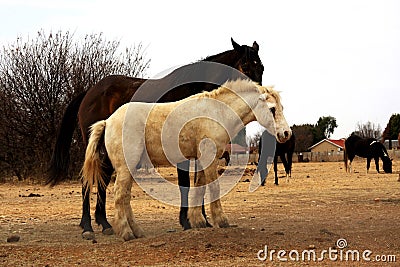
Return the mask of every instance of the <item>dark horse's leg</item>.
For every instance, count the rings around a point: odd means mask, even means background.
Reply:
[[[374,157],[376,169],[377,171],[378,174],[379,172],[379,157]]]
[[[189,221],[188,220],[188,209],[189,205],[188,201],[188,197],[190,186],[190,178],[189,171],[190,161],[183,161],[185,162],[178,163],[177,167],[178,177],[178,183],[181,195],[181,206],[180,210],[179,221],[184,230],[191,229],[191,226]],[[207,220],[205,212],[204,204],[204,200],[203,199],[202,211],[204,218],[205,218],[207,227],[211,227],[211,225]]]
[[[80,225],[83,229],[82,237],[85,239],[91,240],[95,238],[93,229],[91,224],[90,207],[90,198],[89,193],[86,186],[82,184],[82,195],[83,199],[82,212],[82,216],[81,220]]]
[[[289,174],[289,164],[287,160],[286,159],[285,153],[284,155],[283,153],[280,157],[282,162],[283,163],[286,175],[287,177]]]
[[[114,234],[112,227],[107,220],[106,215],[106,190],[111,180],[111,177],[114,171],[114,170],[110,161],[107,155],[103,161],[104,185],[98,184],[97,186],[98,188],[97,201],[95,213],[95,220],[97,224],[102,226],[102,233],[106,235],[110,235]]]
[[[287,169],[286,173],[290,176],[288,177],[291,177],[292,163],[293,154],[292,152],[288,152],[287,155]]]
[[[276,185],[280,184],[278,182],[278,176],[277,172],[278,173],[277,167],[278,161],[277,163],[278,159],[278,157],[276,154],[274,157],[274,165],[275,181],[275,185]]]
[[[191,228],[190,223],[189,224],[187,213],[188,215],[188,197],[190,185],[189,168],[190,161],[184,161],[186,162],[179,163],[177,167],[178,179],[178,183],[180,191],[181,197],[181,205],[180,210],[179,221],[184,230],[189,229]]]
[[[110,181],[113,170],[112,166],[107,156],[104,156],[103,161],[104,165],[103,169],[105,186],[97,185],[98,189],[97,202],[95,214],[95,219],[97,223],[102,225],[104,234],[113,234],[112,226],[108,222],[106,218],[106,189]],[[82,217],[80,225],[83,229],[82,237],[85,239],[91,240],[95,238],[94,232],[91,224],[90,207],[90,196],[88,191],[85,185],[82,185],[83,206],[82,207]]]

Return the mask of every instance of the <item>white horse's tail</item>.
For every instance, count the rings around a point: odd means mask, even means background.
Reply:
[[[106,121],[102,120],[97,122],[90,127],[90,132],[91,132],[86,151],[84,164],[82,170],[82,182],[85,187],[90,193],[93,189],[93,185],[101,186],[105,186],[103,178],[102,161],[100,157],[99,148],[99,144],[103,136],[104,131],[106,126]]]

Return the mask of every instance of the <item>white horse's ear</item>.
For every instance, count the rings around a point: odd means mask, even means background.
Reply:
[[[262,101],[266,101],[267,97],[267,95],[265,94],[261,94],[259,97],[260,100]]]

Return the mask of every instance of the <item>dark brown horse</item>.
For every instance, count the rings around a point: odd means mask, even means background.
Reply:
[[[215,64],[205,68],[196,63],[178,69],[161,79],[151,80],[115,75],[105,77],[95,85],[72,100],[65,111],[57,139],[51,162],[50,173],[47,183],[54,185],[66,179],[69,162],[69,151],[72,139],[72,135],[76,125],[77,115],[84,142],[87,145],[90,126],[97,121],[106,119],[120,106],[130,101],[157,102],[163,102],[176,101],[205,90],[209,91],[229,79],[237,79],[238,75],[234,72],[226,71],[222,72],[212,68]],[[213,62],[223,64],[236,69],[251,79],[261,84],[264,67],[258,55],[259,46],[255,41],[252,47],[237,44],[232,38],[231,41],[234,49],[209,57],[200,62]],[[180,223],[185,230],[191,227],[187,219],[188,203],[188,193],[190,185],[189,172],[189,162],[182,162],[178,168],[178,182],[181,192],[181,200]],[[98,195],[95,216],[96,223],[101,224],[103,228],[103,233],[108,234],[113,233],[111,225],[107,221],[105,208],[106,198],[106,188],[98,185]],[[82,187],[83,205],[82,217],[80,225],[83,229],[83,238],[94,239],[93,229],[91,225],[90,204],[86,188]],[[105,175],[104,179],[107,186],[114,171],[106,154],[103,152],[103,171]]]
[[[345,170],[350,172],[352,171],[351,164],[356,155],[367,159],[367,172],[369,171],[371,159],[374,158],[376,169],[379,174],[379,157],[383,162],[383,168],[385,173],[392,173],[392,159],[389,158],[387,151],[383,144],[379,142],[373,138],[363,138],[354,134],[347,138],[345,142],[344,156]],[[351,162],[348,166],[348,159]]]

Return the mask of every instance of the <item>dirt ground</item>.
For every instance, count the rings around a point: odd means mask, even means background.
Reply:
[[[9,183],[0,185],[0,266],[167,266],[370,266],[400,266],[400,199],[399,164],[394,162],[394,174],[377,174],[375,170],[366,175],[364,160],[354,163],[355,174],[345,174],[342,162],[326,163],[294,163],[292,179],[288,183],[282,178],[279,186],[274,186],[271,173],[265,186],[252,193],[248,192],[248,175],[243,177],[236,187],[222,199],[223,208],[230,222],[234,227],[224,229],[212,228],[183,231],[178,222],[179,208],[166,205],[148,196],[135,185],[132,190],[132,204],[136,218],[145,231],[147,237],[125,242],[115,236],[103,236],[100,227],[95,226],[96,242],[82,239],[79,225],[81,212],[80,182],[65,183],[52,188],[30,183]],[[114,214],[112,186],[108,193],[107,212],[111,222]],[[167,168],[159,170],[172,177],[176,176],[174,168]],[[6,242],[12,236],[21,238],[16,242]],[[279,175],[283,176],[282,166],[278,166],[281,170]],[[317,257],[314,261],[312,250]],[[361,260],[356,260],[358,252]],[[248,165],[250,170],[256,167]]]

